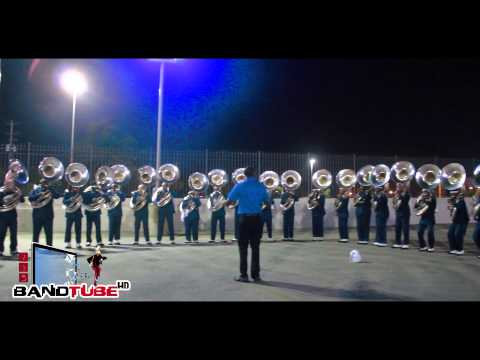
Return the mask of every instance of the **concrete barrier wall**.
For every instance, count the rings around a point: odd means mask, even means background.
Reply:
[[[302,198],[295,204],[295,229],[302,230],[307,230],[311,229],[311,213],[307,208],[307,198]],[[25,203],[17,206],[19,232],[32,232],[32,211],[29,204]],[[54,205],[55,216],[54,221],[54,232],[64,233],[65,229],[65,213],[62,207],[62,199],[56,199]],[[122,232],[127,233],[133,233],[134,223],[133,211],[128,207],[129,198],[123,204],[123,209]],[[326,228],[336,228],[338,224],[334,204],[334,199],[326,199],[326,214],[324,220],[324,224]],[[447,198],[441,198],[437,200],[437,212],[436,219],[438,224],[446,224],[450,223],[450,218],[447,206]],[[206,206],[206,199],[202,199],[202,206],[200,209],[200,231],[209,231],[210,227],[210,212]],[[273,222],[274,231],[282,231],[282,215],[279,206],[279,200],[276,198]],[[155,205],[150,205],[149,217],[151,236],[156,236],[157,230],[157,213]],[[233,232],[234,220],[234,210],[227,210],[226,221],[227,232]],[[176,210],[175,216],[175,233],[184,233],[184,228],[183,224],[180,220],[180,212]],[[355,211],[351,200],[349,206],[349,226],[356,227],[356,222]],[[102,210],[102,230],[108,231],[108,218],[106,210]],[[413,206],[416,200],[411,198],[410,205],[412,210],[411,225],[418,224],[419,218],[413,214]],[[395,221],[395,212],[389,201],[390,215],[388,225],[394,225]],[[472,202],[467,198],[467,205],[470,211],[472,211]],[[177,209],[181,199],[175,199],[175,205]],[[82,225],[84,230],[86,220],[84,216]],[[375,226],[375,219],[372,215],[372,226]]]

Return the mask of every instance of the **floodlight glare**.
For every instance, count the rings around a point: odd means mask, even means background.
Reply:
[[[77,96],[82,94],[87,91],[87,82],[83,74],[76,70],[68,70],[62,74],[61,79],[61,85],[64,90],[68,93],[73,96]]]

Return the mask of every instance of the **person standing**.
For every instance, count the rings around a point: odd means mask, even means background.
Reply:
[[[72,248],[71,243],[71,238],[72,226],[74,225],[75,234],[76,242],[76,248],[81,250],[81,234],[82,220],[83,216],[81,207],[82,205],[82,197],[80,193],[80,188],[71,186],[65,191],[63,198],[63,203],[65,207],[66,226],[65,231],[65,248]]]
[[[262,281],[260,275],[260,241],[262,230],[262,220],[261,215],[262,209],[262,204],[268,201],[268,195],[266,187],[258,181],[256,171],[253,167],[247,167],[244,172],[247,179],[241,183],[237,183],[228,195],[227,205],[232,204],[238,201],[239,227],[239,237],[238,241],[240,260],[240,275],[234,280],[244,282],[249,282],[248,272],[248,248],[251,247],[251,264],[250,275],[255,282]]]
[[[374,199],[375,208],[376,230],[376,240],[374,243],[375,246],[383,247],[387,246],[387,231],[386,226],[388,219],[389,215],[388,200],[387,196],[383,187],[378,187],[375,194]]]
[[[423,189],[421,194],[419,198],[416,203],[415,207],[418,208],[423,205],[428,206],[427,210],[421,214],[421,218],[419,223],[418,230],[419,251],[423,251],[434,252],[435,239],[434,232],[435,219],[436,203],[436,198],[432,191],[427,189]],[[424,239],[424,234],[426,230],[428,234],[428,248]]]
[[[212,209],[211,216],[211,237],[209,242],[212,243],[216,242],[217,227],[217,223],[220,231],[220,238],[223,243],[226,243],[225,236],[225,219],[226,213],[225,208],[225,204],[223,204],[219,209],[213,210]],[[211,202],[211,199],[207,200]]]
[[[335,205],[338,218],[339,236],[339,242],[349,242],[348,216],[349,217],[348,207],[349,201],[349,197],[347,194],[347,189],[343,188],[340,188],[337,197],[335,201]]]
[[[157,245],[160,245],[162,240],[164,227],[165,222],[167,222],[169,236],[171,244],[175,244],[174,227],[174,216],[175,212],[174,201],[174,197],[167,183],[163,182],[158,190],[154,192],[152,202],[156,204],[158,208],[157,238]]]
[[[125,200],[126,196],[120,189],[119,184],[114,184],[111,189],[105,193],[107,204],[112,204],[115,200],[117,204],[114,204],[108,208],[109,228],[109,245],[120,245],[121,229],[121,224],[123,213],[122,208],[122,204]]]
[[[91,256],[87,259],[87,261],[91,266],[93,272],[94,278],[94,286],[96,286],[98,281],[101,274],[101,266],[100,266],[107,257],[103,256],[101,252],[101,247],[97,246],[95,255]]]
[[[448,237],[449,245],[450,249],[449,254],[460,255],[464,255],[464,237],[468,226],[469,220],[468,210],[464,198],[464,190],[460,189],[456,194],[452,194],[449,206],[451,213],[452,218],[452,222],[448,230]]]
[[[397,184],[398,189],[394,199],[393,205],[395,209],[396,216],[395,231],[395,243],[392,248],[396,248],[409,249],[410,218],[411,214],[410,211],[410,207],[409,203],[410,199],[410,195],[408,191],[407,185],[402,183]],[[402,240],[402,233],[403,235],[403,243]]]
[[[140,226],[143,225],[143,231],[145,239],[147,245],[151,245],[149,234],[148,216],[149,218],[148,207],[151,199],[148,193],[144,184],[140,184],[137,191],[133,191],[130,205],[134,212],[135,221],[134,226],[134,241],[133,245],[139,245],[139,236]]]
[[[184,198],[180,204],[181,213],[181,218],[184,223],[185,227],[185,233],[186,239],[185,243],[189,244],[193,243],[198,244],[199,220],[200,220],[199,213],[199,208],[201,205],[201,203],[198,192],[193,190],[188,192],[187,196]]]
[[[274,207],[273,195],[273,191],[267,191],[268,195],[268,199],[264,203],[262,207],[262,231],[261,238],[263,237],[264,229],[264,228],[266,224],[268,239],[272,241],[272,217],[273,219],[272,212],[272,207]]]
[[[473,238],[474,242],[479,250],[480,250],[480,186],[476,191],[476,196],[475,194],[473,201],[474,215],[474,221],[476,222],[475,227],[475,229],[473,233]],[[477,257],[480,259],[480,256]]]
[[[4,185],[4,191],[0,191],[0,202],[2,210],[6,206],[5,211],[0,211],[0,257],[4,255],[4,243],[7,232],[7,230],[10,230],[10,255],[15,257],[18,253],[17,248],[17,214],[16,205],[10,205],[12,200],[15,195],[16,191],[19,191],[19,195],[17,204],[25,201],[24,196],[18,188],[14,185],[13,181],[9,182],[6,181]],[[13,206],[10,210],[7,209]]]
[[[33,208],[32,216],[33,224],[33,242],[38,243],[41,230],[44,229],[46,238],[47,245],[52,246],[53,242],[53,228],[54,214],[53,205],[54,199],[58,199],[61,195],[54,189],[49,187],[48,182],[44,179],[42,179],[39,185],[34,187],[34,188],[29,195],[29,200]]]
[[[294,230],[295,208],[295,204],[298,200],[298,196],[291,190],[285,189],[281,196],[280,205],[283,206],[288,206],[289,202],[291,204],[286,210],[282,209],[283,217],[283,225],[284,241],[294,241]]]
[[[355,212],[357,223],[358,244],[367,245],[369,242],[369,227],[370,223],[371,203],[371,196],[368,187],[361,187],[359,192],[355,197],[354,202]]]
[[[315,200],[316,206],[311,210],[312,214],[312,230],[313,240],[322,241],[324,237],[324,217],[326,213],[325,208],[325,196],[324,192],[320,189],[313,189],[312,194]]]
[[[86,222],[86,246],[90,248],[92,241],[92,228],[95,224],[96,236],[96,242],[98,246],[102,247],[103,245],[102,241],[101,226],[101,209],[105,201],[104,194],[96,185],[92,185],[85,189],[83,193],[83,203],[85,208]]]

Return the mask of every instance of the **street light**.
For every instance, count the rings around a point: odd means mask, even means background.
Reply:
[[[72,119],[71,136],[70,163],[73,163],[74,155],[74,136],[75,124],[76,104],[77,96],[81,95],[87,91],[87,82],[83,74],[76,70],[66,70],[62,75],[60,79],[61,86],[66,92],[72,96]]]
[[[164,75],[164,65],[167,63],[176,63],[180,61],[180,59],[148,59],[151,61],[159,62],[160,64],[159,80],[158,97],[157,121],[156,150],[156,170],[158,171],[160,164],[161,156],[160,158],[161,152],[161,133],[162,127],[163,105],[163,97]],[[156,187],[158,188],[160,180],[158,176],[156,176]]]

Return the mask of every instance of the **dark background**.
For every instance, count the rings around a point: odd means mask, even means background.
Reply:
[[[478,129],[480,122],[480,58],[399,59],[354,57],[340,58],[325,57],[320,59],[189,59],[166,67],[164,109],[163,146],[170,149],[253,150],[291,152],[359,153],[377,155],[478,156]],[[1,143],[8,143],[8,121],[13,120],[17,123],[16,142],[68,144],[70,140],[71,100],[58,86],[58,74],[66,67],[77,67],[86,73],[89,81],[89,90],[78,102],[76,143],[144,149],[155,145],[158,75],[158,63],[139,59],[43,59],[32,69],[32,59],[3,59],[0,106],[1,126]]]

